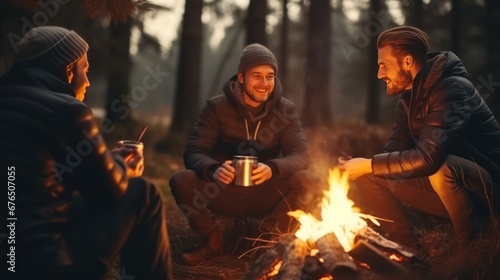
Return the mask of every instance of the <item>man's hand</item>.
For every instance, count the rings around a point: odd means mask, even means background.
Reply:
[[[350,180],[354,180],[364,175],[372,172],[371,163],[372,159],[362,158],[357,158],[347,159],[341,156],[338,160],[339,164],[339,170],[348,172],[348,175]]]
[[[138,177],[142,175],[144,170],[144,159],[140,153],[136,150],[126,147],[117,147],[112,150],[112,153],[115,153],[120,155],[123,157],[127,167],[127,174],[129,178]]]
[[[231,160],[226,160],[220,167],[216,169],[213,175],[214,180],[221,183],[226,184],[230,184],[233,180],[235,176],[235,170],[233,166],[232,165],[231,166],[232,162]]]
[[[251,178],[252,178],[253,182],[257,185],[261,184],[268,180],[272,177],[272,172],[271,168],[267,165],[259,162],[257,168],[254,169],[252,173],[253,174]]]

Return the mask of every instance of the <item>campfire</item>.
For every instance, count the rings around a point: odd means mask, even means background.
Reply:
[[[415,252],[383,237],[374,230],[368,226],[367,219],[374,225],[379,225],[377,218],[360,212],[354,205],[347,195],[349,189],[347,173],[343,174],[336,168],[329,171],[329,191],[325,192],[321,207],[321,215],[320,220],[308,213],[299,210],[288,213],[300,222],[300,227],[294,234],[288,234],[283,236],[255,260],[250,269],[243,279],[284,279],[288,280],[299,279],[363,279],[365,275],[375,274],[383,275],[384,279],[415,279],[413,270],[424,271],[428,270],[428,264]]]

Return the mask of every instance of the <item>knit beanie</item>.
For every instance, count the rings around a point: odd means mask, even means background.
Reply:
[[[256,66],[261,65],[269,65],[273,67],[276,75],[278,71],[278,66],[276,58],[270,50],[264,46],[258,43],[254,43],[249,45],[244,48],[240,56],[240,62],[238,68],[238,72],[241,73],[246,71]]]
[[[85,40],[80,37],[76,32],[61,27],[53,26],[42,26],[33,28],[28,32],[24,36],[19,43],[18,47],[18,51],[16,55],[16,62],[26,62],[35,60],[39,63],[41,62],[48,65],[41,65],[49,69],[58,70],[67,66],[77,61],[87,52],[89,47]]]

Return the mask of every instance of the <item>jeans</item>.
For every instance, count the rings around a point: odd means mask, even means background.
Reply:
[[[369,174],[361,177],[354,181],[354,185],[358,188],[366,206],[366,211],[378,217],[394,221],[392,222],[380,221],[382,229],[395,241],[408,246],[413,247],[415,243],[415,238],[408,221],[402,210],[400,200],[412,207],[433,215],[449,218],[453,225],[455,233],[460,239],[467,240],[471,239],[478,220],[498,210],[498,191],[490,175],[485,169],[471,161],[458,157],[450,155],[436,173],[428,177],[394,180],[385,179]]]
[[[290,232],[296,229],[297,223],[294,219],[287,215],[288,211],[299,209],[306,211],[311,210],[315,204],[314,201],[322,197],[319,180],[308,171],[299,171],[287,179],[279,181],[272,179],[256,186],[248,187],[237,186],[232,184],[226,185],[201,179],[191,170],[182,170],[174,174],[170,180],[171,191],[181,211],[188,220],[191,228],[199,234],[205,235],[218,225],[211,217],[210,211],[224,216],[235,217],[263,217],[264,230],[269,231]]]

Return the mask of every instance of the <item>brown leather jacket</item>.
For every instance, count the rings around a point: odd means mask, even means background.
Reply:
[[[273,173],[273,179],[279,179],[286,178],[298,171],[307,169],[310,162],[306,138],[295,106],[292,102],[282,97],[282,87],[277,77],[275,81],[275,88],[270,98],[264,105],[260,112],[254,112],[243,103],[241,84],[237,82],[235,75],[224,86],[224,95],[219,95],[209,99],[194,125],[189,137],[184,155],[185,168],[193,170],[202,178],[210,179],[212,172],[226,160],[232,159],[234,155],[252,155],[257,156],[259,161],[269,165]]]
[[[18,263],[25,263],[30,265],[28,269],[35,269],[34,266],[63,266],[71,263],[65,244],[65,239],[61,229],[71,220],[71,197],[78,193],[86,200],[97,205],[104,205],[115,198],[119,197],[128,184],[124,160],[120,156],[112,155],[106,146],[100,134],[99,129],[90,109],[83,103],[74,98],[74,94],[68,85],[53,75],[43,70],[23,67],[15,67],[0,80],[0,156],[3,168],[14,168],[15,196],[16,238],[16,251]]]
[[[495,181],[499,185],[500,163],[500,129],[492,113],[478,92],[470,81],[466,70],[463,64],[456,55],[450,52],[437,52],[428,54],[428,63],[415,78],[411,91],[404,92],[401,96],[396,109],[396,121],[391,134],[386,144],[385,153],[374,155],[372,162],[372,168],[375,175],[386,178],[395,179],[414,178],[432,175],[439,169],[448,155],[456,155],[476,162],[487,170],[493,176]]]

